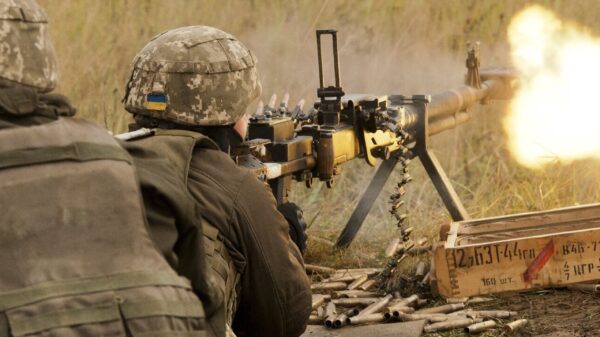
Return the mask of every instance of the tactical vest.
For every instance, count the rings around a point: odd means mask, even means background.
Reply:
[[[175,174],[187,186],[189,168],[195,147],[208,148],[219,151],[218,147],[211,139],[200,133],[184,130],[174,130],[154,129],[154,136],[129,140],[139,145],[151,149],[163,157],[167,158],[176,168],[176,172],[170,172],[166,174]],[[218,229],[204,221],[203,233],[204,237],[204,247],[207,265],[211,270],[217,282],[216,286],[224,293],[226,308],[226,320],[230,327],[237,305],[238,288],[240,276],[224,243],[223,238]]]
[[[60,118],[53,122],[27,127],[0,129],[0,337],[11,336],[131,336],[135,337],[174,336],[205,336],[203,306],[190,289],[189,281],[176,275],[155,248],[148,234],[140,193],[131,158],[105,130],[90,122],[69,118]]]

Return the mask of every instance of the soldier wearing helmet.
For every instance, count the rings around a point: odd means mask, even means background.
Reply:
[[[204,229],[207,264],[211,266],[226,300],[228,321],[238,336],[298,336],[304,331],[311,308],[310,288],[300,252],[289,236],[287,222],[277,210],[274,198],[267,185],[259,181],[253,173],[237,166],[227,153],[232,146],[242,141],[245,131],[246,111],[261,92],[254,55],[232,35],[211,27],[203,26],[190,26],[167,31],[153,38],[139,53],[133,61],[124,99],[125,110],[133,114],[137,127],[152,128],[152,135],[131,141],[128,145],[136,158],[145,158],[157,153],[173,162],[178,170],[162,174],[185,182],[208,224]],[[148,196],[150,190],[145,197],[153,237],[159,246],[163,243],[161,216],[164,208],[174,207],[151,200]],[[186,233],[179,231],[179,240],[186,242]]]
[[[53,47],[48,37],[46,13],[34,0],[0,0],[0,210],[0,336],[69,336],[76,337],[99,336],[206,336],[205,309],[192,289],[190,281],[178,275],[157,250],[149,235],[139,186],[131,157],[106,130],[93,123],[73,118],[75,110],[64,96],[46,93],[57,85],[57,67]],[[178,200],[178,226],[191,233],[198,232],[201,224],[189,195],[176,189],[164,193],[170,200]],[[197,254],[195,269],[204,270],[203,254]],[[202,251],[201,233],[196,250],[185,253],[189,255]],[[205,278],[205,292],[210,292],[209,279]],[[163,169],[173,168],[164,160]]]

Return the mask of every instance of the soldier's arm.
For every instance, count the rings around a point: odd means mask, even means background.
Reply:
[[[311,309],[310,285],[303,267],[303,260],[297,246],[290,240],[287,222],[277,209],[275,200],[268,186],[249,173],[241,184],[234,208],[236,214],[232,215],[236,219],[245,240],[241,240],[247,263],[241,282],[242,287],[249,291],[243,291],[236,321],[236,328],[249,335],[272,336],[298,336],[304,331]]]

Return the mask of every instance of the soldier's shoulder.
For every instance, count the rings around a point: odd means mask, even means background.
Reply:
[[[249,179],[258,180],[255,176],[251,175],[248,170],[240,167],[235,163],[229,155],[219,150],[208,148],[196,148],[190,164],[190,173],[202,176],[209,180],[213,183],[232,193],[237,193],[240,189],[240,185],[248,184]]]

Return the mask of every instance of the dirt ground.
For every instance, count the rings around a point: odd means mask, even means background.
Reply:
[[[600,293],[597,294],[562,288],[558,289],[543,289],[530,291],[522,293],[512,293],[487,296],[495,300],[468,306],[475,310],[507,310],[519,312],[515,319],[528,319],[528,325],[516,332],[508,333],[500,328],[477,335],[481,337],[516,336],[521,337],[600,337]],[[430,261],[431,254],[419,254],[404,261],[403,274],[411,275],[418,261]],[[424,334],[423,337],[461,337],[470,336],[459,329],[445,332]],[[330,262],[337,267],[349,264],[345,259],[357,260],[356,255],[348,256],[332,257]],[[381,267],[373,262],[373,258],[360,257],[366,264],[351,267]],[[436,298],[429,306],[445,304],[446,300],[442,298]],[[314,254],[318,250],[314,242],[311,246]],[[497,320],[499,327],[503,326],[504,320]]]
[[[519,312],[518,318],[525,318],[529,320],[528,325],[520,331],[510,334],[498,329],[484,333],[479,335],[484,337],[501,336],[542,337],[587,337],[600,336],[600,295],[562,289],[549,289],[517,294],[497,295],[494,301],[473,305],[475,309],[504,310],[510,310]],[[456,330],[441,334],[434,333],[425,336],[431,337],[438,336],[450,337],[467,335],[462,332]]]

